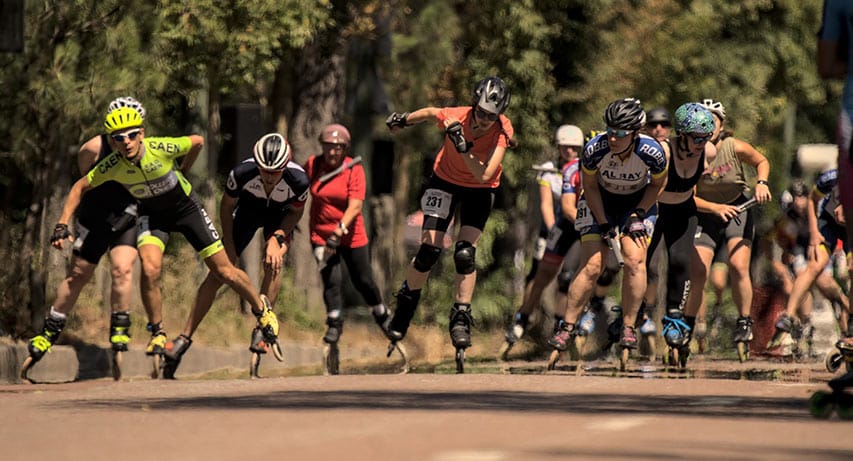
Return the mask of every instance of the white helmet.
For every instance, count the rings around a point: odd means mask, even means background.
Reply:
[[[584,138],[582,130],[578,127],[574,125],[561,125],[557,130],[555,136],[555,141],[556,145],[575,146],[584,146]]]
[[[284,137],[277,133],[272,133],[262,136],[255,144],[253,150],[253,156],[256,163],[259,167],[265,170],[283,170],[285,166],[291,159],[292,155],[290,146]]]
[[[145,109],[139,101],[132,97],[128,96],[123,96],[115,99],[109,104],[107,113],[109,114],[116,109],[123,107],[129,107],[136,110],[144,120],[146,113]]]
[[[718,101],[711,99],[704,99],[701,104],[707,109],[719,117],[722,121],[726,120],[726,116],[725,109],[722,103]]]

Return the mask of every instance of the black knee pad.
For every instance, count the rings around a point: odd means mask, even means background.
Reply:
[[[609,286],[612,284],[616,274],[618,273],[618,269],[614,271],[609,268],[605,267],[601,274],[597,280],[597,285],[605,287]]]
[[[476,269],[475,261],[476,249],[469,241],[459,241],[455,243],[454,260],[457,274],[464,275],[474,273]]]
[[[130,312],[112,312],[111,317],[111,327],[130,327],[131,323]]]
[[[569,289],[570,283],[573,279],[574,273],[573,271],[562,271],[558,274],[557,281],[558,293],[567,294]]]
[[[413,265],[416,270],[420,272],[429,272],[437,262],[441,253],[441,248],[422,243],[414,259]]]

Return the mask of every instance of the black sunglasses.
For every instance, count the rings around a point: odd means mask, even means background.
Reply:
[[[478,118],[482,118],[487,119],[491,121],[494,121],[498,119],[499,115],[493,113],[487,112],[483,110],[478,107],[477,109],[476,107],[476,115]]]
[[[666,128],[672,127],[670,126],[672,125],[668,122],[652,122],[647,124],[648,129],[649,128],[654,128],[658,126],[659,126]]]

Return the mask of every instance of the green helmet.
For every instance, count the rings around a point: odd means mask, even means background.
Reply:
[[[713,133],[715,126],[715,121],[712,113],[701,104],[692,102],[681,105],[675,112],[675,128],[677,133],[682,134],[692,133],[705,134]]]

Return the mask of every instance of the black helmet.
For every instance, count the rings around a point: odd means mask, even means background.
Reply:
[[[607,126],[615,129],[628,130],[638,130],[644,127],[646,122],[646,115],[639,100],[634,98],[624,98],[612,102],[608,106],[604,113],[604,121]]]
[[[477,107],[494,114],[502,114],[508,106],[510,101],[510,92],[503,80],[496,76],[492,76],[480,80],[476,85],[474,90],[472,106]]]
[[[795,178],[790,185],[788,190],[792,196],[796,197],[799,196],[805,196],[809,195],[809,190],[807,186],[803,180],[798,178]]]
[[[646,123],[648,124],[663,123],[661,124],[671,125],[671,118],[670,114],[666,108],[662,107],[655,107],[646,112]]]

